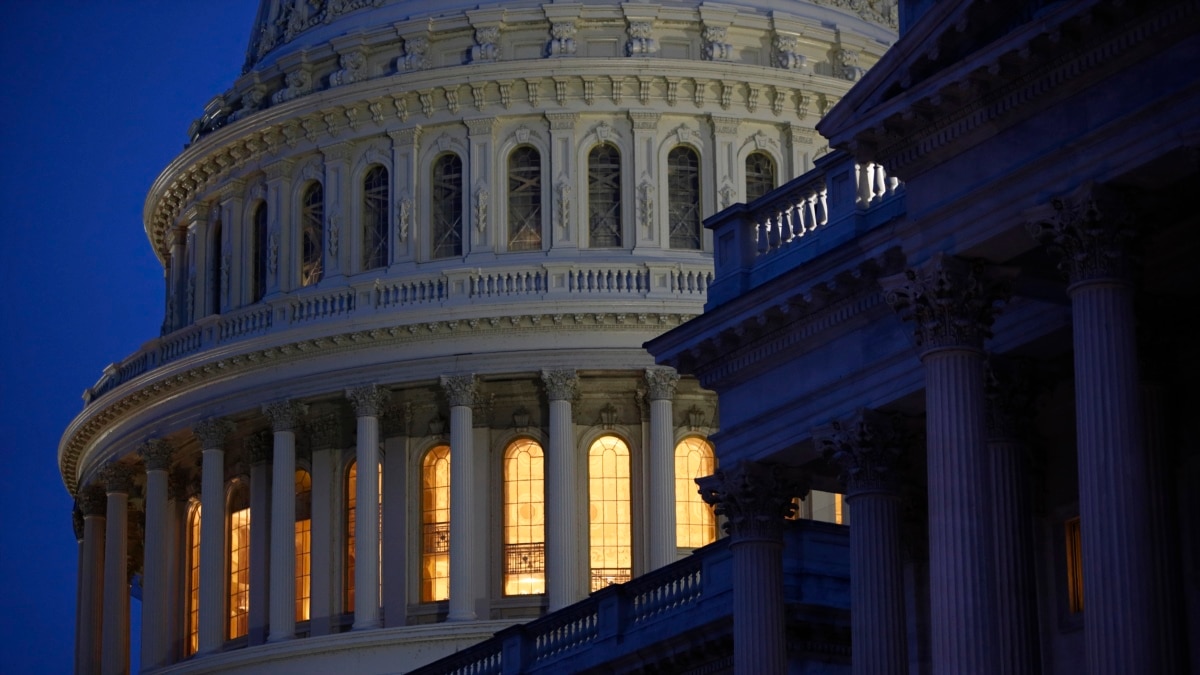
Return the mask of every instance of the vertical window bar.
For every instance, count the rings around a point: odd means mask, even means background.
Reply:
[[[433,167],[432,185],[431,214],[432,226],[431,230],[432,242],[431,257],[435,259],[450,257],[461,256],[463,251],[462,232],[463,168],[460,157],[448,153],[438,158]]]
[[[622,247],[621,184],[620,156],[616,148],[609,144],[601,144],[590,152],[588,162],[588,206],[589,242],[591,247]]]
[[[680,146],[671,150],[668,155],[668,198],[669,244],[671,248],[686,249],[698,249],[702,248],[700,205],[700,183],[699,160],[697,153],[691,148]]]
[[[745,162],[746,178],[746,195],[745,199],[747,203],[751,202],[767,194],[776,187],[776,173],[774,160],[764,152],[752,152],[747,157]]]
[[[302,201],[301,220],[302,253],[300,283],[301,287],[313,285],[319,282],[323,275],[323,254],[324,206],[323,185],[318,182],[313,182],[305,189]]]
[[[542,199],[540,154],[535,148],[528,146],[520,146],[510,154],[508,176],[509,187],[508,198],[508,250],[517,251],[540,250],[542,246],[541,218],[541,203]]]
[[[381,166],[375,166],[368,171],[363,182],[363,199],[362,222],[363,248],[362,269],[368,270],[385,267],[389,264],[389,238],[388,234],[389,196],[389,181],[387,169]]]

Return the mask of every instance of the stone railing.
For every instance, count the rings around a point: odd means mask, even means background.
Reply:
[[[749,204],[737,204],[707,219],[705,225],[714,232],[715,276],[708,295],[708,308],[719,305],[838,245],[903,213],[903,186],[896,178],[888,176],[881,164],[856,164],[850,156],[836,152],[818,159],[814,169]]]
[[[381,319],[397,309],[452,308],[528,301],[621,298],[704,300],[714,277],[711,267],[703,263],[598,263],[590,265],[571,263],[547,263],[536,266],[457,269],[390,279],[365,279],[344,285],[307,288],[269,298],[257,304],[220,315],[209,316],[147,343],[136,353],[106,369],[99,381],[84,393],[85,404],[154,368],[215,347],[308,325],[359,319]]]

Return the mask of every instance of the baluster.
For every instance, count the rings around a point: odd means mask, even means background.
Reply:
[[[755,231],[756,249],[757,255],[761,256],[767,252],[767,243],[766,224],[757,221],[754,225]]]

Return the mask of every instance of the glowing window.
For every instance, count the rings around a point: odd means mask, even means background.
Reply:
[[[668,196],[669,244],[671,248],[686,249],[701,249],[700,178],[699,157],[692,148],[681,146],[672,149],[668,155],[667,167],[668,171]]]
[[[193,502],[189,511],[187,523],[188,542],[187,547],[187,591],[187,638],[185,646],[185,656],[190,656],[198,650],[198,634],[200,555],[200,529],[201,511],[199,503]]]
[[[250,515],[248,489],[243,483],[236,483],[229,498],[229,556],[228,560],[229,580],[229,610],[228,633],[229,639],[235,639],[246,635],[248,631],[249,593],[250,572],[249,568],[250,548]]]
[[[1082,548],[1080,521],[1079,516],[1065,522],[1066,569],[1067,575],[1068,608],[1071,613],[1078,613],[1083,611],[1084,606],[1083,583]]]
[[[431,219],[432,223],[431,236],[432,246],[431,255],[433,259],[459,256],[463,254],[462,229],[463,176],[463,162],[458,156],[451,154],[441,155],[434,163],[432,180]]]
[[[544,458],[543,451],[540,445],[528,438],[511,443],[504,456],[504,595],[540,594],[545,592],[545,559]]]
[[[841,493],[826,492],[812,489],[806,501],[807,511],[806,517],[818,521],[844,525],[848,524],[848,513],[845,508],[844,497]]]
[[[775,189],[776,173],[774,160],[767,154],[763,152],[753,152],[746,159],[745,165],[746,173],[746,203],[751,202]]]
[[[355,579],[356,559],[355,548],[356,544],[357,502],[357,461],[350,463],[347,471],[346,494],[346,529],[347,537],[345,573],[344,585],[345,591],[345,606],[344,611],[352,613],[355,609]],[[382,481],[379,485],[380,529],[382,526]],[[380,563],[382,566],[382,537],[380,537]],[[380,473],[382,477],[382,464]]]
[[[631,541],[630,454],[628,446],[616,436],[604,436],[594,441],[589,450],[589,544],[590,588],[594,591],[614,583],[622,583],[631,579],[632,565]]]
[[[528,146],[520,146],[509,155],[508,180],[509,185],[508,198],[508,251],[540,250],[542,246],[541,221],[541,174],[540,153],[535,148]]]
[[[422,464],[422,493],[421,602],[441,601],[449,598],[449,531],[450,509],[450,446],[442,445],[433,448],[425,454]]]
[[[711,446],[707,441],[695,437],[685,439],[678,444],[675,450],[675,490],[677,546],[683,548],[695,548],[707,545],[716,539],[716,525],[712,507],[702,500],[694,478],[712,475],[715,471],[715,457]]]
[[[267,208],[265,203],[259,203],[253,212],[251,240],[252,250],[251,258],[252,264],[251,293],[251,301],[256,302],[262,299],[266,293],[268,265],[267,261],[268,251],[268,239]]]
[[[311,182],[304,192],[302,201],[300,222],[301,228],[302,249],[300,283],[301,287],[316,284],[323,277],[324,206],[323,185],[318,182]]]
[[[295,561],[295,621],[308,621],[310,617],[311,577],[311,519],[312,481],[309,473],[303,469],[295,471]]]
[[[622,243],[621,178],[620,154],[612,144],[600,144],[591,151],[588,158],[588,210],[589,244],[593,247],[620,247]]]
[[[387,266],[389,261],[388,217],[389,213],[389,178],[387,169],[382,166],[375,166],[368,171],[363,180],[362,228],[363,244],[362,266],[364,270],[368,270]]]
[[[223,230],[221,221],[216,221],[213,225],[213,230],[211,238],[212,245],[209,257],[208,282],[210,294],[209,302],[212,314],[219,314],[221,310],[222,279]]]

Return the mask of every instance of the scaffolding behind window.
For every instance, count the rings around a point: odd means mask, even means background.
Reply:
[[[620,156],[616,147],[610,144],[601,144],[592,149],[588,158],[588,211],[589,245],[593,247],[622,247],[621,180]]]
[[[746,192],[745,201],[749,203],[770,192],[776,187],[776,170],[774,160],[765,152],[757,151],[749,154],[745,160],[746,182]]]
[[[324,195],[322,183],[312,181],[304,191],[301,208],[301,229],[302,249],[300,283],[301,287],[313,285],[319,282],[323,275]]]
[[[187,571],[186,584],[187,620],[186,633],[187,637],[184,648],[185,656],[190,656],[198,650],[198,636],[200,557],[201,508],[199,502],[193,502],[189,509],[187,527],[188,538],[186,567]]]
[[[369,270],[387,266],[389,262],[389,238],[388,234],[389,212],[389,183],[388,170],[382,166],[374,166],[366,174],[363,181],[362,226],[363,246],[362,269]]]
[[[668,200],[669,244],[670,248],[687,249],[700,249],[702,245],[701,233],[702,229],[700,210],[700,179],[699,158],[694,149],[680,145],[668,152]]]
[[[715,455],[710,444],[702,439],[693,437],[682,440],[675,448],[675,489],[677,548],[698,548],[716,540],[716,522],[712,507],[701,498],[694,479],[711,475],[716,471]]]
[[[508,198],[508,250],[513,251],[540,250],[542,246],[541,219],[541,202],[542,198],[540,154],[537,149],[529,146],[520,146],[509,155],[508,180],[509,185]]]
[[[460,256],[463,252],[463,215],[462,210],[463,194],[463,162],[458,156],[451,154],[444,154],[434,162],[432,177],[431,214],[431,255],[433,259]]]
[[[300,469],[295,472],[295,521],[294,525],[295,537],[295,620],[299,622],[310,620],[312,523],[311,519],[312,489],[312,479],[307,471]]]

